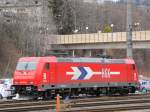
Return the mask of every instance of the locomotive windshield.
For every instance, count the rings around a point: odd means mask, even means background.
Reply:
[[[17,70],[35,70],[36,68],[36,62],[18,62],[16,69]]]

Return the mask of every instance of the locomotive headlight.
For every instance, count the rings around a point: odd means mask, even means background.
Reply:
[[[14,84],[19,84],[19,82],[17,81],[15,81]]]
[[[27,83],[29,84],[33,84],[33,82],[31,81],[29,82]]]

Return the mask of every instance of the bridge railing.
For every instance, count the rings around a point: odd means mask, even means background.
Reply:
[[[88,43],[86,44],[91,43],[101,43],[116,42],[124,42],[126,41],[127,33],[125,32],[121,32],[107,33],[103,33],[99,32],[97,33],[85,34],[81,34],[65,35],[55,35],[54,39],[52,43],[53,44],[81,44]],[[145,41],[150,40],[150,31],[134,31],[132,34],[133,38],[131,39],[134,41]]]

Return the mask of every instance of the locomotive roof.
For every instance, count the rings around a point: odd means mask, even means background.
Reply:
[[[67,57],[69,58],[59,57],[50,56],[48,57],[24,57],[19,59],[19,61],[37,61],[42,59],[43,60],[44,60],[48,62],[93,62],[98,63],[96,62],[103,63],[118,63],[119,64],[124,63],[128,64],[126,63],[130,64],[134,64],[134,60],[132,59],[109,59],[97,58],[85,57],[71,58]]]
[[[57,58],[57,61],[60,62],[94,62],[107,63],[119,63],[117,64],[122,63],[133,63],[134,65],[134,61],[131,59],[110,59],[96,58],[89,58],[82,57],[78,58]]]

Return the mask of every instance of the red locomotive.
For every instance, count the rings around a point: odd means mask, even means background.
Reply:
[[[134,60],[130,59],[112,59],[90,58],[63,58],[51,56],[47,57],[24,57],[19,59],[13,78],[13,85],[12,87],[14,91],[14,93],[18,93],[21,95],[27,95],[32,96],[36,98],[40,96],[45,97],[43,98],[53,97],[58,93],[63,96],[68,95],[90,94],[91,95],[99,95],[103,93],[110,94],[114,94],[118,93],[123,94],[127,94],[130,92],[135,92],[135,89],[138,82],[138,74],[135,65]]]

